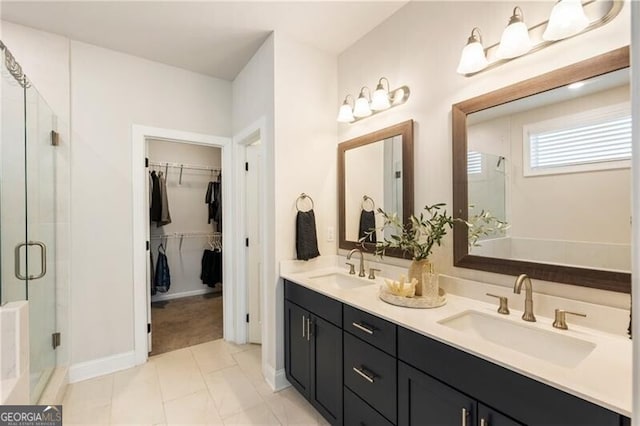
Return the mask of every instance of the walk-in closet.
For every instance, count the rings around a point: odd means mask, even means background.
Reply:
[[[186,143],[157,140],[147,140],[147,149],[149,204],[149,239],[150,243],[148,276],[151,305],[149,321],[151,325],[150,356],[222,338],[223,329],[222,222],[222,189],[221,148]]]

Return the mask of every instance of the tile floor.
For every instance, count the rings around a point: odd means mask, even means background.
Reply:
[[[216,340],[152,357],[144,365],[97,378],[69,385],[63,403],[64,424],[101,425],[180,425],[197,424],[220,425],[324,425],[328,424],[317,411],[292,388],[273,393],[261,375],[261,347],[256,345],[235,345],[220,340]]]

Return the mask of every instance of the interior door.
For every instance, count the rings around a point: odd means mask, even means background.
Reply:
[[[248,289],[248,304],[249,322],[248,339],[250,343],[261,343],[261,330],[262,318],[261,311],[262,289],[262,256],[261,223],[262,212],[259,179],[261,166],[260,145],[257,141],[246,148],[246,166],[245,204],[247,235],[249,243],[246,249],[246,273]]]
[[[58,186],[58,177],[56,173],[56,148],[52,143],[52,131],[56,130],[56,116],[35,88],[31,86],[26,91],[26,166],[27,210],[26,282],[29,305],[31,402],[36,404],[56,365],[56,354],[55,349],[59,343],[56,334],[56,244],[57,214],[56,197]]]

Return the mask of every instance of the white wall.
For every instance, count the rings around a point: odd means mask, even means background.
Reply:
[[[72,220],[74,232],[72,236],[72,320],[74,324],[73,341],[80,343],[74,348],[72,362],[79,362],[130,351],[133,347],[132,253],[131,126],[136,124],[182,130],[220,136],[231,136],[231,83],[90,45],[71,41],[71,97],[73,133],[72,168]]]
[[[507,2],[411,2],[341,54],[338,63],[338,94],[334,103],[334,112],[347,93],[356,94],[362,85],[373,86],[382,75],[388,77],[392,88],[405,84],[411,88],[411,96],[405,105],[356,123],[339,125],[339,140],[343,141],[411,118],[415,120],[415,205],[418,210],[427,203],[444,202],[452,206],[451,104],[464,100],[629,44],[630,36],[629,3],[625,4],[619,16],[605,26],[470,78],[466,78],[455,73],[461,51],[472,27],[481,27],[486,46],[498,42],[513,5]],[[593,290],[587,288],[536,281],[533,288],[540,292],[625,307],[629,304],[629,295]],[[443,247],[434,252],[433,260],[439,272],[509,286],[513,284],[513,277],[460,268],[453,268],[451,235],[448,235]],[[533,23],[546,20],[554,1],[521,3],[528,20]]]
[[[208,221],[208,205],[204,201],[209,182],[217,180],[217,171],[214,175],[208,170],[182,169],[182,183],[180,183],[180,169],[169,167],[167,171],[167,195],[172,222],[159,228],[155,222],[150,225],[151,249],[155,260],[161,239],[156,237],[163,235],[171,235],[175,233],[196,233],[209,234],[216,231],[216,221]],[[209,291],[213,289],[203,284],[200,278],[203,249],[209,248],[207,235],[198,237],[182,238],[182,245],[179,238],[167,238],[165,248],[171,276],[171,286],[168,292],[155,294],[151,301],[161,300],[170,297],[186,296]],[[153,162],[165,162],[206,166],[217,169],[221,169],[221,148],[157,140],[148,140],[148,158]],[[153,166],[149,169],[165,172],[165,167]],[[223,288],[219,286],[215,287],[216,291]]]
[[[295,41],[282,34],[276,34],[275,47],[275,173],[276,261],[296,259],[295,236],[296,199],[303,191],[314,199],[319,252],[323,255],[336,254],[336,241],[327,241],[328,228],[337,228],[337,128],[336,123],[337,99],[337,57],[309,46]],[[275,340],[276,370],[284,369],[284,296],[282,280],[278,278],[274,289],[267,289],[266,293],[275,295],[275,303],[269,306],[267,330],[279,330]]]

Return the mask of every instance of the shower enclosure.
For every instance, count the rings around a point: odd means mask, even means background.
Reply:
[[[59,159],[58,148],[57,117],[28,79],[6,46],[0,41],[2,53],[0,99],[0,269],[0,307],[10,302],[27,300],[29,313],[29,363],[30,403],[37,403],[54,369],[66,357],[61,355],[57,299],[60,294],[57,277],[62,264],[57,258],[60,241],[57,235],[60,228],[60,215],[66,214],[57,201],[58,194],[68,185],[58,167]],[[10,350],[9,343],[3,340],[3,350]]]

